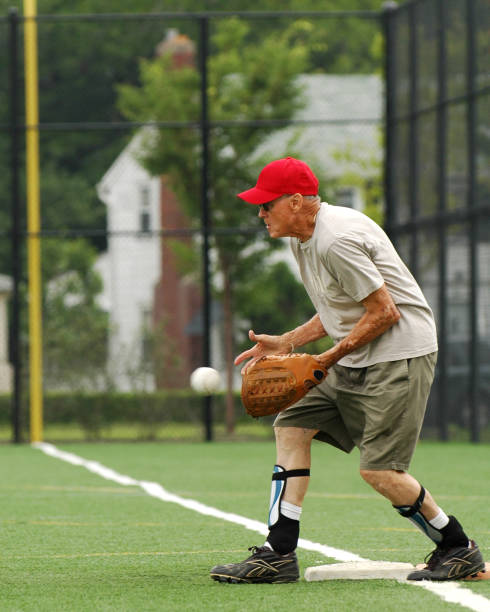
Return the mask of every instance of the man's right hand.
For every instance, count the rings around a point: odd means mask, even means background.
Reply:
[[[248,368],[249,367],[266,355],[285,354],[292,352],[293,348],[292,344],[284,339],[284,336],[280,336],[263,334],[256,334],[253,330],[249,330],[249,339],[256,343],[252,348],[245,351],[238,355],[235,359],[234,364],[238,365],[249,358],[249,360],[241,370],[242,376]]]

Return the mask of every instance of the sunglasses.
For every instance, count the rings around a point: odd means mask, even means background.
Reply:
[[[293,194],[283,194],[283,195],[276,199],[266,203],[260,205],[260,207],[264,212],[268,213],[277,202],[282,199],[286,197],[289,197]]]
[[[260,209],[267,213],[271,210],[275,202],[276,201],[272,201],[260,205]]]

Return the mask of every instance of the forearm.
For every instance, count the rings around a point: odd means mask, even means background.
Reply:
[[[234,364],[237,365],[249,359],[242,371],[242,374],[254,363],[261,358],[268,355],[292,353],[296,348],[314,340],[318,339],[327,335],[318,315],[315,315],[311,320],[300,326],[294,329],[281,335],[255,334],[253,330],[249,330],[249,339],[256,344],[253,347],[242,352],[234,359]]]
[[[325,330],[318,314],[316,314],[310,320],[298,327],[282,335],[281,338],[284,342],[291,345],[291,351],[308,343],[324,337],[328,335]]]
[[[376,294],[374,298],[367,302],[369,308],[353,328],[347,336],[330,349],[317,356],[318,358],[327,368],[330,367],[345,356],[372,341],[384,333],[399,320],[400,314],[394,303],[390,300],[380,304],[378,303],[375,308],[371,308],[376,302]]]
[[[383,333],[386,329],[371,325],[369,321],[363,321],[364,316],[346,337],[331,348],[318,356],[318,359],[328,368],[350,353],[370,342]]]

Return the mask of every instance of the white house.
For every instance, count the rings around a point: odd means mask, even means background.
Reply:
[[[161,208],[162,191],[160,178],[150,176],[137,160],[143,138],[151,136],[151,130],[146,129],[138,132],[116,159],[97,186],[98,196],[107,207],[108,249],[98,260],[97,268],[104,282],[104,289],[98,303],[110,313],[109,368],[116,386],[121,390],[144,386],[147,390],[154,387],[153,375],[141,378],[140,364],[144,348],[144,330],[151,327],[151,317],[154,310],[155,288],[162,275],[162,262],[160,240],[148,233],[162,229]],[[290,146],[301,153],[305,160],[312,162],[327,176],[342,177],[349,171],[368,178],[372,170],[367,162],[372,159],[381,160],[382,153],[377,124],[381,116],[382,102],[381,78],[370,75],[307,75],[299,77],[305,93],[306,107],[297,114],[298,119],[326,119],[338,121],[327,125],[297,125],[276,130],[252,156],[267,155],[277,158],[288,155]],[[364,205],[356,187],[345,183],[336,203],[360,208]],[[219,369],[224,369],[221,335],[214,324],[211,349],[213,365]],[[187,333],[197,330],[195,317],[187,329]],[[369,119],[366,123],[352,121]],[[350,159],[348,154],[352,149],[353,155]]]
[[[304,160],[313,166],[321,177],[339,180],[340,184],[333,203],[362,210],[364,206],[361,189],[349,182],[349,174],[366,179],[372,178],[378,170],[383,158],[380,128],[383,109],[383,82],[379,75],[343,75],[313,74],[300,76],[298,80],[305,98],[305,106],[295,114],[295,120],[319,122],[312,124],[296,124],[274,131],[254,153],[253,158],[266,155],[272,159],[286,156],[297,150]],[[318,120],[329,120],[322,125]]]
[[[168,188],[160,177],[151,176],[137,160],[143,140],[152,134],[151,128],[139,131],[119,155],[97,185],[98,196],[107,208],[108,248],[97,260],[96,267],[103,281],[103,290],[98,299],[99,305],[108,312],[110,321],[109,340],[108,373],[112,382],[118,390],[153,390],[156,384],[154,371],[143,366],[147,332],[154,331],[156,314],[162,307],[162,290],[175,291],[175,320],[174,330],[178,338],[173,346],[167,333],[166,343],[177,360],[185,360],[190,351],[196,361],[191,368],[200,365],[201,348],[195,344],[203,332],[195,283],[185,278],[178,282],[172,262],[170,275],[164,276],[162,263],[170,253],[163,245],[159,235],[160,230],[170,222],[162,219],[162,210],[169,211],[173,206]],[[212,310],[211,333],[212,366],[225,371],[220,324],[216,321],[221,311],[215,306]],[[177,382],[184,387],[187,383],[181,374]],[[179,222],[174,219],[171,224]]]
[[[361,189],[347,180],[350,174],[365,179],[373,178],[384,156],[380,136],[383,103],[383,82],[379,75],[342,75],[314,74],[299,76],[299,81],[305,97],[305,107],[296,113],[295,119],[307,121],[329,120],[324,124],[296,124],[275,131],[255,151],[252,158],[267,156],[272,159],[287,156],[293,151],[299,151],[303,159],[313,165],[322,178],[338,179],[339,186],[331,203],[350,207],[362,211],[365,204]],[[288,245],[290,241],[284,240],[286,249],[273,253],[272,260],[286,260],[291,266],[293,272],[298,275],[297,266]]]
[[[159,241],[150,232],[160,230],[160,178],[151,176],[136,159],[146,132],[142,130],[126,146],[105,174],[97,186],[98,196],[107,207],[108,249],[98,260],[96,266],[103,280],[104,288],[98,303],[110,313],[109,355],[110,373],[118,389],[127,390],[140,386],[153,388],[153,380],[141,380],[141,371],[135,366],[141,362],[145,327],[150,329],[154,287],[161,275]]]

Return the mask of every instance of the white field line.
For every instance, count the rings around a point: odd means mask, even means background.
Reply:
[[[106,479],[125,486],[138,486],[149,495],[165,502],[174,503],[198,513],[241,525],[247,529],[257,532],[262,535],[267,535],[268,529],[267,524],[232,513],[225,512],[191,499],[184,498],[166,491],[159,483],[144,481],[140,481],[118,473],[96,461],[88,460],[74,454],[59,449],[51,444],[39,442],[31,445],[50,456],[83,468]],[[458,604],[476,612],[490,612],[490,601],[484,597],[473,592],[458,582],[443,582],[439,583],[427,581],[415,582],[415,581],[397,580],[401,583],[421,587],[435,594],[445,601]],[[327,546],[301,538],[297,544],[301,548],[321,553],[327,557],[340,561],[370,561],[351,552]]]

